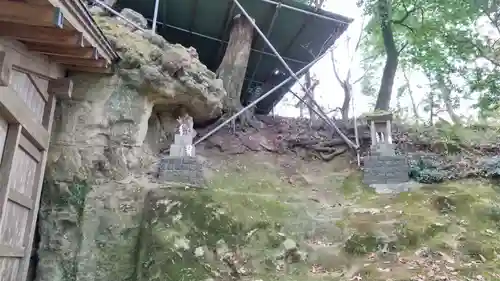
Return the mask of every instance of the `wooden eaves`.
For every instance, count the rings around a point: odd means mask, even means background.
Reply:
[[[50,61],[60,64],[67,70],[76,71],[102,73],[113,73],[112,65],[119,57],[92,18],[85,5],[81,0],[0,0],[0,37],[8,37],[19,41],[25,44],[28,50],[48,56]]]

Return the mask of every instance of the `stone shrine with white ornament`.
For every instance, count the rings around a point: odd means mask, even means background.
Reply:
[[[363,181],[366,184],[397,184],[404,183],[409,181],[409,167],[407,157],[403,155],[397,155],[395,147],[392,140],[392,127],[393,115],[389,112],[381,112],[365,116],[370,128],[371,145],[370,148],[370,155],[365,157],[363,170],[364,174]]]
[[[203,166],[197,159],[195,149],[193,142],[194,138],[197,134],[193,127],[194,125],[193,118],[186,113],[183,113],[177,120],[179,123],[178,131],[174,137],[174,143],[170,145],[169,155],[161,158],[158,175],[159,182],[171,185],[179,185],[182,187],[204,187],[205,183],[203,175]]]

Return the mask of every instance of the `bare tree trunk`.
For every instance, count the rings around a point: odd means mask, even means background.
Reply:
[[[346,83],[342,86],[344,93],[344,100],[341,109],[342,121],[343,119],[344,124],[348,124],[349,118],[349,110],[350,104],[352,97],[352,87],[350,83],[351,82],[346,81]]]
[[[409,96],[411,101],[412,107],[413,112],[416,119],[416,123],[418,124],[420,119],[420,117],[418,113],[418,108],[416,102],[415,102],[412,90],[411,91],[410,81],[405,71],[403,71],[403,73],[408,89]]]
[[[311,80],[311,76],[309,71],[307,71],[305,77],[305,86],[310,92],[310,96],[306,91],[305,96],[304,96],[308,106],[310,125],[314,124],[317,118],[316,114],[313,110],[314,105],[313,103],[314,95],[314,91],[313,86]]]
[[[461,123],[461,119],[454,111],[452,98],[451,100],[451,92],[447,85],[446,84],[442,75],[438,73],[436,76],[436,81],[437,79],[438,86],[442,94],[443,101],[445,105],[445,108],[450,117],[454,124],[460,125]]]
[[[351,78],[351,70],[349,67],[345,80],[342,79],[339,74],[336,65],[333,51],[332,49],[331,56],[333,69],[335,77],[342,88],[344,93],[344,98],[343,103],[341,109],[342,121],[343,119],[344,124],[347,124],[349,119],[349,108],[352,97],[352,85],[350,80]],[[356,49],[358,46],[357,44]],[[358,42],[360,41],[359,39]]]
[[[395,76],[397,70],[399,53],[396,46],[393,34],[391,14],[391,0],[378,0],[378,6],[380,19],[380,23],[382,34],[386,55],[386,60],[382,78],[375,107],[375,109],[382,110],[389,110]]]
[[[249,58],[250,56],[253,37],[253,26],[247,18],[239,14],[233,19],[233,23],[227,48],[222,61],[216,72],[217,76],[223,81],[223,85],[227,93],[227,95],[223,102],[224,102],[224,109],[226,113],[231,115],[242,109],[241,100],[240,102],[241,93]],[[253,114],[247,110],[246,112],[239,116],[239,120],[242,126],[253,125]],[[233,129],[235,124],[233,122]]]

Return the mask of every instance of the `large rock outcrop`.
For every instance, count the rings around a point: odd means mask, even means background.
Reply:
[[[139,281],[142,226],[144,222],[144,207],[147,194],[157,186],[149,175],[154,170],[158,152],[167,147],[176,128],[176,109],[184,107],[196,122],[203,122],[220,116],[222,105],[221,100],[226,94],[219,79],[199,61],[196,50],[176,44],[171,44],[161,37],[137,31],[115,18],[97,16],[96,20],[121,57],[114,75],[106,76],[95,74],[73,74],[74,91],[72,100],[58,102],[55,123],[48,161],[39,221],[40,242],[37,246],[39,261],[36,279],[40,281],[127,280],[134,277]]]

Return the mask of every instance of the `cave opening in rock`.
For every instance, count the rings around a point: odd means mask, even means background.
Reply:
[[[148,127],[145,140],[144,141],[144,145],[148,147],[152,152],[156,154],[168,149],[169,145],[173,142],[174,135],[178,124],[176,116],[177,108],[176,106],[160,105],[155,105],[152,110],[151,115],[148,121]]]

